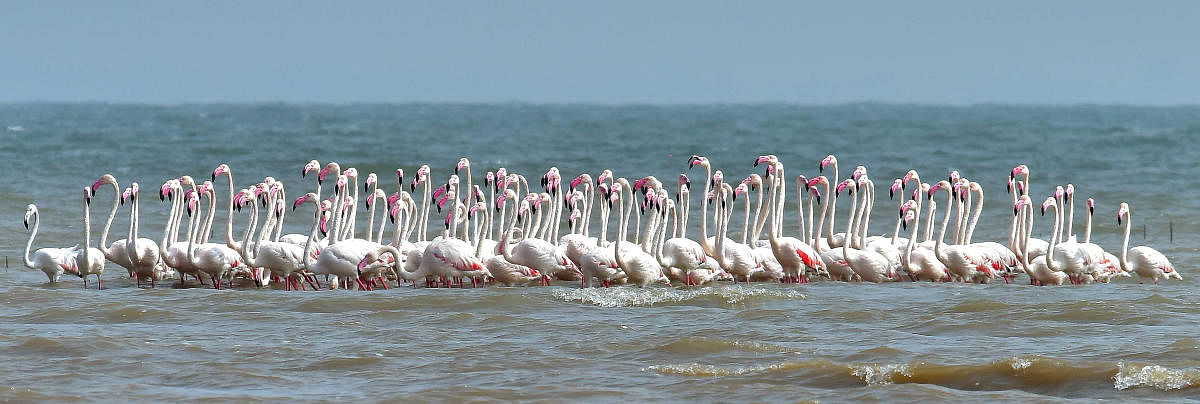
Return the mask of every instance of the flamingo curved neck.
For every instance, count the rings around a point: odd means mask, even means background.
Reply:
[[[118,185],[115,181],[113,182],[109,182],[114,192],[114,201],[106,222],[105,226],[102,232],[102,237],[100,243],[100,247],[104,252],[107,259],[111,260],[115,256],[108,246],[107,241],[110,229],[120,204],[120,196],[121,192]]]

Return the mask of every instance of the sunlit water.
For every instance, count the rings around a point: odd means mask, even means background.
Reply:
[[[0,106],[0,163],[7,175],[0,185],[0,245],[10,268],[0,274],[0,361],[4,361],[1,398],[32,401],[187,400],[249,401],[386,399],[395,400],[760,400],[1042,401],[1059,399],[1170,400],[1191,398],[1200,382],[1199,298],[1193,294],[1197,253],[1194,177],[1200,157],[1193,140],[1200,134],[1200,108],[837,105],[833,106],[701,106],[347,105],[343,106],[235,105],[158,106],[17,104]],[[293,196],[315,185],[298,172],[310,158],[377,173],[390,188],[393,169],[431,165],[436,181],[444,181],[459,157],[471,157],[476,179],[500,165],[535,178],[553,164],[567,177],[611,167],[618,176],[672,178],[686,171],[688,155],[704,154],[733,181],[755,170],[752,158],[765,152],[778,155],[792,175],[814,176],[820,158],[836,153],[844,176],[861,163],[881,188],[913,167],[930,182],[954,169],[982,184],[988,198],[975,240],[1005,241],[1011,208],[1003,183],[1013,165],[1029,164],[1035,202],[1069,181],[1078,191],[1076,231],[1081,232],[1083,198],[1097,199],[1093,240],[1118,255],[1121,239],[1114,212],[1121,201],[1131,204],[1135,229],[1130,245],[1150,245],[1167,254],[1186,279],[1153,286],[1127,279],[1104,285],[1033,287],[1023,278],[1016,284],[769,284],[590,289],[563,282],[551,287],[295,292],[254,289],[251,284],[220,291],[198,287],[137,289],[119,266],[109,263],[103,291],[83,290],[77,277],[50,286],[42,273],[22,267],[20,258],[28,233],[19,223],[27,203],[38,203],[44,219],[35,247],[68,246],[82,242],[80,189],[106,172],[143,186],[142,237],[160,238],[168,205],[148,196],[165,179],[186,174],[206,179],[217,164],[228,162],[240,187],[270,175],[286,182]],[[871,234],[891,233],[895,209],[880,188]],[[92,208],[102,221],[113,196],[102,190]],[[129,216],[122,209],[110,238],[124,238]],[[307,215],[289,216],[287,232],[305,232]],[[1038,217],[1036,235],[1048,239],[1049,217]],[[794,203],[789,201],[786,234],[795,234]]]

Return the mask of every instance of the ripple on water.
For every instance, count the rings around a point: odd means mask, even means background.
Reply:
[[[643,288],[624,287],[610,288],[557,289],[550,293],[556,299],[568,302],[578,302],[603,307],[651,307],[657,305],[690,305],[706,307],[739,307],[774,300],[803,300],[807,296],[796,289],[780,289],[757,287],[745,287],[740,284],[723,287],[711,287],[696,289],[678,289],[661,287]]]
[[[721,339],[702,337],[685,337],[657,347],[657,351],[683,355],[703,355],[734,351],[770,353],[779,353],[794,352],[798,349],[769,343],[753,341],[732,341]]]

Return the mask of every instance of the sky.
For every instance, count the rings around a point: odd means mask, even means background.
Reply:
[[[12,1],[0,1],[0,102],[81,101],[168,103],[199,102],[502,102],[559,103],[836,103],[866,101],[950,104],[994,103],[1037,103],[1200,104],[1200,1],[825,1],[371,1]]]

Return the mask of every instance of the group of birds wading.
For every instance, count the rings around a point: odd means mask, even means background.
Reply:
[[[434,187],[429,166],[421,166],[405,190],[404,170],[396,170],[396,192],[387,194],[375,173],[367,174],[360,198],[357,169],[311,161],[302,167],[301,178],[315,177],[316,188],[291,202],[290,211],[311,205],[311,228],[307,234],[281,234],[289,203],[282,181],[269,177],[244,189],[237,189],[229,165],[221,164],[200,184],[188,175],[168,180],[159,187],[159,200],[172,203],[161,240],[139,237],[140,186],[135,181],[123,190],[109,173],[82,189],[83,242],[72,247],[32,249],[40,221],[37,206],[30,204],[25,215],[25,228],[32,228],[23,259],[25,266],[43,271],[53,283],[65,273],[84,279],[95,274],[98,290],[107,261],[125,268],[138,287],[155,287],[158,281],[177,278],[181,288],[192,278],[202,286],[280,287],[285,290],[340,288],[370,290],[409,283],[414,287],[478,287],[493,284],[509,286],[577,282],[583,288],[624,284],[698,286],[720,281],[805,283],[821,280],[853,282],[925,281],[987,283],[1001,277],[1008,284],[1024,274],[1032,285],[1084,284],[1135,275],[1141,280],[1183,279],[1163,254],[1147,246],[1128,248],[1131,220],[1128,204],[1120,203],[1116,220],[1125,227],[1119,258],[1090,241],[1094,202],[1088,198],[1083,240],[1073,234],[1074,186],[1059,187],[1037,207],[1030,195],[1029,168],[1019,164],[1009,174],[1008,191],[1013,209],[1007,244],[971,240],[983,205],[983,188],[953,171],[946,180],[925,184],[915,170],[894,181],[889,191],[900,207],[891,236],[867,236],[876,187],[861,165],[847,179],[839,180],[838,160],[830,154],[819,162],[820,171],[834,176],[795,177],[797,233],[786,237],[783,226],[788,184],[783,163],[771,154],[754,160],[755,173],[732,183],[702,155],[688,159],[689,172],[704,169],[699,239],[687,238],[693,183],[686,173],[678,176],[673,193],[653,175],[630,181],[606,169],[595,177],[583,173],[564,185],[558,168],[551,168],[540,178],[540,192],[534,191],[524,176],[501,168],[486,173],[482,186],[474,184],[469,159],[461,158],[446,182]],[[107,185],[112,188],[114,202],[96,247],[91,242],[91,204]],[[227,187],[224,242],[209,241],[219,201],[216,183],[224,176]],[[107,244],[112,224],[121,207],[128,208],[130,221],[126,238]],[[1032,236],[1035,217],[1044,217],[1053,211],[1053,230],[1049,242]],[[838,197],[850,198],[844,232],[834,233]],[[740,202],[744,207],[739,241],[727,236]],[[240,240],[234,234],[235,211],[248,215]],[[939,198],[944,193],[945,203],[936,241],[933,234]],[[428,227],[433,207],[441,232],[430,240]],[[365,229],[357,229],[360,200],[368,214]],[[616,241],[609,239],[613,211],[617,214]],[[322,198],[322,185],[332,179],[332,197]],[[591,223],[599,206],[599,232],[593,237]],[[945,241],[951,218],[955,221],[950,242]],[[420,202],[412,196],[422,187]]]

